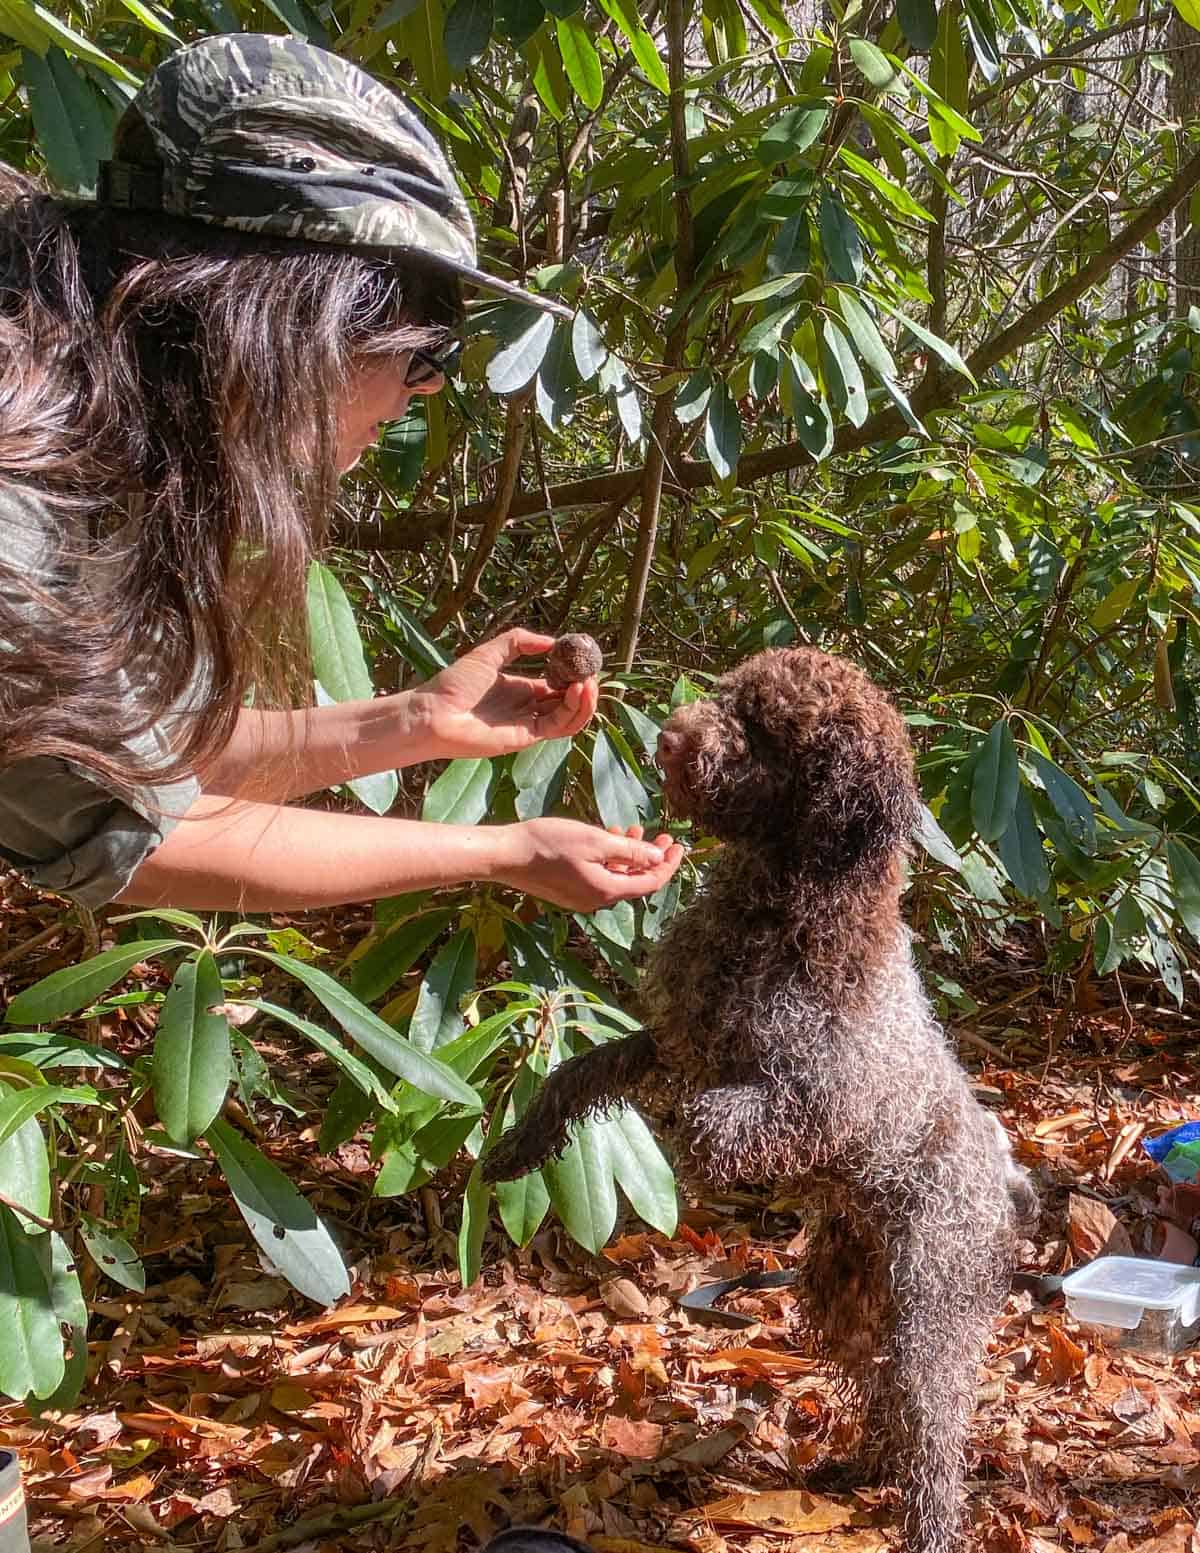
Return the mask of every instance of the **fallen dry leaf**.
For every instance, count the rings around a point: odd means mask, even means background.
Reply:
[[[749,1526],[763,1530],[799,1534],[823,1532],[848,1524],[856,1513],[852,1506],[814,1495],[802,1490],[779,1490],[770,1492],[734,1494],[705,1506],[701,1512],[705,1519],[716,1524]]]
[[[661,1425],[645,1420],[628,1419],[616,1414],[609,1414],[604,1420],[601,1432],[601,1441],[604,1446],[620,1455],[637,1460],[655,1460],[661,1452],[664,1431]]]

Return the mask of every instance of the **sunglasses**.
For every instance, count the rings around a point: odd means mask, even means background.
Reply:
[[[440,376],[448,380],[455,375],[461,361],[464,345],[462,339],[454,339],[443,349],[436,353],[416,349],[411,352],[405,379],[405,387],[411,389],[419,387]]]

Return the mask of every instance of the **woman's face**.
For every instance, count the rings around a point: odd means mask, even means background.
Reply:
[[[357,463],[365,450],[377,440],[381,426],[404,417],[412,397],[437,393],[444,387],[444,377],[438,373],[413,386],[405,385],[411,357],[406,353],[397,357],[367,359],[353,369],[338,413],[337,434],[337,460],[339,473],[345,473]]]

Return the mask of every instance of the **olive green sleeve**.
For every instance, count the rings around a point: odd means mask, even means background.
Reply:
[[[120,894],[146,856],[159,846],[200,794],[199,782],[188,780],[140,791],[133,799],[119,797],[99,783],[95,775],[63,760],[40,757],[24,760],[0,771],[0,856],[38,888],[71,898],[91,909],[106,904]]]

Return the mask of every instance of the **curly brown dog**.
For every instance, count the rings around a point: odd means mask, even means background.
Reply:
[[[860,1393],[867,1465],[900,1484],[907,1543],[917,1553],[947,1553],[959,1540],[965,1443],[986,1339],[1005,1292],[1017,1226],[1033,1210],[1034,1196],[998,1122],[977,1104],[921,989],[899,909],[905,848],[919,815],[913,760],[904,722],[883,692],[850,663],[806,648],[763,652],[719,680],[713,699],[677,708],[662,732],[659,754],[670,804],[726,843],[696,898],[671,924],[653,954],[644,985],[645,1031],[573,1057],[550,1075],[534,1106],[485,1161],[492,1180],[523,1174],[565,1147],[571,1122],[627,1099],[658,1119],[685,1173],[711,1184],[798,1181],[816,1209],[805,1270],[805,1321],[825,1357]]]

